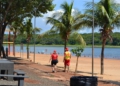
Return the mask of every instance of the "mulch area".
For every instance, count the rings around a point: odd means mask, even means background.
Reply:
[[[52,73],[52,70],[50,65],[43,65],[31,62],[28,60],[24,60],[20,58],[11,57],[7,58],[13,61],[14,61],[15,65],[14,66],[15,69],[20,69],[26,72],[32,72],[33,76],[35,73],[37,76],[52,80],[56,82],[59,82],[65,84],[62,86],[71,86],[69,85],[70,81],[70,78],[75,75],[74,74],[74,73],[70,71],[69,73],[62,72],[64,71],[60,69],[62,68],[58,69],[59,70],[55,73]],[[99,80],[99,77],[98,79],[98,86],[120,86],[119,84],[114,82],[104,81]],[[34,79],[28,78],[27,77],[24,81],[25,83],[29,83],[29,84],[31,83],[34,84],[32,83],[37,84],[43,84],[43,83]],[[78,74],[75,76],[81,76],[83,75],[78,75]],[[59,85],[57,86],[61,86],[63,85]]]

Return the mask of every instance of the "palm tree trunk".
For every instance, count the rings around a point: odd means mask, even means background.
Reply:
[[[29,59],[29,42],[28,40],[27,47],[27,59]]]
[[[65,39],[64,50],[65,53],[65,49],[67,45],[67,39]]]
[[[15,37],[13,37],[13,54],[15,57]]]
[[[16,35],[16,31],[14,32],[13,43],[13,54],[15,57],[15,43]]]
[[[105,38],[102,42],[102,46],[101,55],[101,75],[103,75],[104,71],[104,51],[106,40]]]
[[[15,45],[13,40],[13,54],[15,57]]]

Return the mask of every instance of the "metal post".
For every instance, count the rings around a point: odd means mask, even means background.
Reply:
[[[10,56],[10,43],[9,43],[8,43],[8,50]],[[7,41],[10,42],[10,30],[9,32],[8,39],[9,40]]]
[[[35,30],[36,24],[36,11],[35,9],[35,13],[34,22],[34,28]],[[35,37],[34,38],[34,59],[33,60],[35,64],[35,40],[36,42]],[[35,36],[35,31],[34,31],[34,35]]]
[[[35,9],[35,13],[34,22],[34,28],[35,30],[36,24],[36,13],[37,9],[42,3],[43,2],[39,3],[38,7]],[[34,57],[33,60],[35,64],[35,40],[36,42],[35,37],[34,38]],[[35,31],[34,31],[34,35],[35,36]]]
[[[94,0],[93,1],[93,20],[92,33],[92,75],[93,77],[94,69]]]

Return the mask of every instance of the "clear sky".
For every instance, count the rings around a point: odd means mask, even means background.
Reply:
[[[35,18],[32,19],[33,25],[34,26],[35,26],[42,29],[43,30],[39,33],[42,33],[50,29],[51,27],[51,25],[50,24],[46,24],[46,17],[51,16],[53,12],[60,10],[61,10],[61,9],[60,5],[64,3],[65,1],[69,3],[71,3],[73,0],[54,0],[53,3],[53,4],[57,4],[56,5],[53,11],[49,12],[46,14],[44,14],[44,17],[40,18],[40,17],[35,19]],[[85,7],[86,6],[84,6],[86,2],[92,2],[93,0],[74,0],[74,6],[73,4],[73,9],[77,9],[82,12],[84,11]],[[80,33],[91,33],[92,32],[91,29],[83,29],[85,30],[80,30]],[[101,1],[99,0],[94,0],[95,3],[96,2]],[[120,0],[114,0],[119,3],[120,3]],[[34,21],[36,21],[36,24],[34,24]],[[114,31],[119,31],[115,29]],[[97,32],[97,30],[94,31]]]

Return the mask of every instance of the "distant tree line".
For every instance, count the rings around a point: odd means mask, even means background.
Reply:
[[[61,38],[59,34],[50,35],[41,37],[39,37],[39,34],[36,34],[34,38],[31,38],[30,43],[30,44],[34,44],[34,40],[35,40],[35,44],[48,45],[64,45],[64,42]],[[106,45],[110,45],[119,46],[120,44],[120,33],[118,32],[114,32],[116,33],[112,33],[112,36],[113,42],[109,42],[109,40],[107,40]],[[81,34],[85,41],[87,45],[92,45],[92,34],[90,33],[83,33],[85,34]],[[102,44],[101,40],[100,36],[101,37],[99,33],[94,33],[94,44],[97,45],[101,45]],[[22,36],[18,35],[15,41],[15,44],[21,44],[19,43],[27,44],[27,41],[25,37],[20,37]],[[70,45],[78,45],[78,42],[74,40],[76,39],[72,38],[69,38],[68,43]],[[5,35],[4,37],[4,41],[8,41],[8,35]],[[12,38],[13,38],[11,35],[11,40],[12,42]]]

